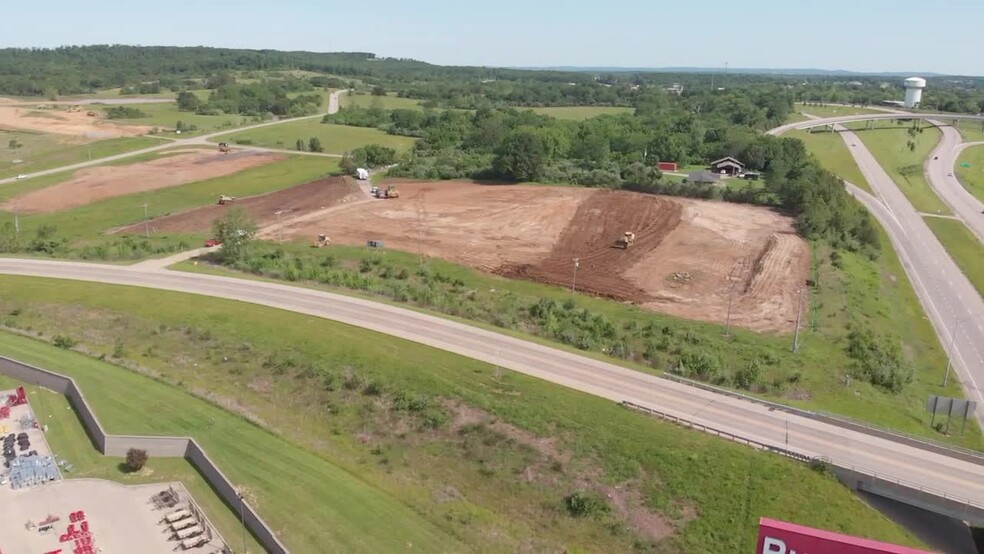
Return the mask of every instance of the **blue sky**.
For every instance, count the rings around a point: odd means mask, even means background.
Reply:
[[[796,67],[874,71],[916,71],[984,75],[984,35],[979,28],[984,16],[984,0],[737,0],[496,0],[478,3],[465,0],[264,0],[163,0],[91,0],[83,1],[49,0],[41,3],[4,1],[0,16],[0,46],[54,46],[66,44],[116,43],[153,45],[197,45],[325,51],[372,51],[384,56],[409,57],[442,64],[517,66],[563,65],[656,67],[675,66]]]

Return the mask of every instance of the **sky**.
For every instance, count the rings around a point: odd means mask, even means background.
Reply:
[[[984,16],[984,0],[685,0],[496,0],[478,3],[465,0],[240,0],[150,0],[48,0],[40,4],[2,0],[0,12],[0,47],[47,47],[76,44],[196,45],[289,50],[373,52],[381,56],[411,58],[444,65],[659,67],[669,66],[842,69],[860,71],[907,71],[984,76],[984,35],[979,28]]]

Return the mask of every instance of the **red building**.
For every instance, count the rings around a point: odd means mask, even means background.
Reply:
[[[674,172],[678,170],[678,165],[674,162],[661,162],[663,161],[657,163],[657,166],[660,171],[670,171]]]

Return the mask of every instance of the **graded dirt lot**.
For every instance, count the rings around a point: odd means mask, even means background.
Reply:
[[[63,106],[57,106],[51,109],[39,110],[23,106],[0,106],[0,129],[26,130],[63,135],[68,135],[99,139],[143,135],[150,131],[151,127],[118,124],[105,120],[102,110],[97,110],[95,117],[86,115],[89,110],[83,107],[80,111],[69,111]]]
[[[362,245],[368,240],[383,241],[387,248],[423,253],[500,275],[570,287],[575,257],[579,259],[577,290],[637,304],[648,309],[692,319],[724,323],[731,300],[732,324],[763,331],[790,331],[801,289],[809,270],[809,246],[795,234],[791,219],[768,209],[752,206],[574,187],[475,184],[470,182],[425,182],[389,181],[400,189],[400,199],[370,199],[351,179],[333,178],[239,201],[261,224],[260,237],[313,239],[320,233],[327,233],[335,244]],[[153,221],[157,230],[206,231],[224,207],[211,206]],[[615,248],[615,242],[626,230],[636,233],[636,242],[628,249]],[[281,210],[282,230],[274,212]]]
[[[194,149],[163,155],[153,160],[127,165],[116,165],[87,168],[76,172],[70,180],[15,197],[0,205],[0,210],[11,211],[15,206],[23,213],[41,213],[54,212],[85,205],[113,197],[171,187],[227,175],[283,159],[281,155],[258,152],[244,151],[222,155],[211,149]]]

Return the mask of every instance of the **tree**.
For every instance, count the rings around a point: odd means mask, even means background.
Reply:
[[[127,452],[125,460],[125,467],[127,471],[134,472],[138,471],[143,468],[149,458],[148,454],[145,450],[141,449],[130,448]]]
[[[12,149],[17,149],[21,147],[23,145],[16,139],[10,139],[8,143],[9,148]]]
[[[296,141],[295,145],[295,149],[298,151],[305,151],[305,144],[303,140],[303,139],[298,138]]]
[[[319,138],[317,137],[313,137],[309,139],[309,150],[312,152],[323,152],[324,149]]]
[[[202,104],[199,98],[193,93],[186,91],[182,91],[177,96],[176,102],[177,106],[180,111],[196,111]]]
[[[378,85],[377,85],[373,87],[371,94],[374,96],[384,96],[386,95],[386,91],[382,86]]]
[[[517,181],[536,181],[542,176],[546,159],[545,149],[542,139],[536,134],[528,130],[520,130],[512,133],[505,138],[493,162],[493,167],[496,173],[505,178]]]
[[[253,241],[257,228],[256,224],[252,221],[245,210],[240,207],[233,207],[224,216],[213,221],[213,236],[223,245],[218,253],[220,260],[227,264],[241,261],[247,255],[249,246]]]

